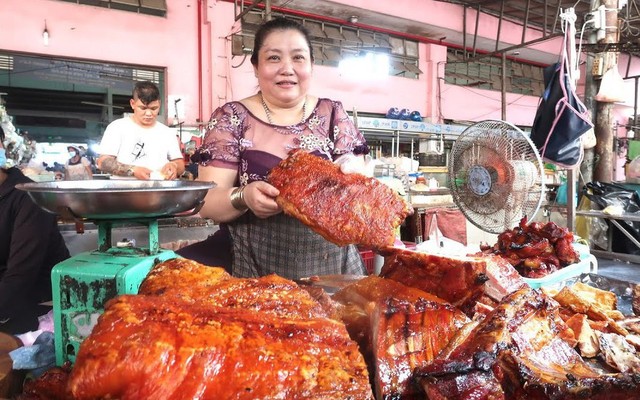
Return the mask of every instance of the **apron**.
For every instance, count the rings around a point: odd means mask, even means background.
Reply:
[[[233,239],[233,257],[232,272],[234,277],[256,277],[274,274],[290,279],[298,279],[318,275],[346,274],[365,275],[365,268],[359,252],[355,245],[340,247],[328,241],[296,219],[282,213],[263,219],[248,211],[245,215],[228,225]]]

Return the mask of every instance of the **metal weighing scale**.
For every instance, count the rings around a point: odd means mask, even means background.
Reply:
[[[98,250],[80,253],[56,265],[51,272],[52,284],[56,362],[59,366],[68,361],[74,362],[81,343],[91,332],[107,301],[121,294],[136,294],[141,283],[152,267],[161,262],[178,257],[174,251],[159,248],[158,219],[178,216],[189,216],[198,212],[202,206],[208,190],[214,187],[214,183],[187,181],[91,180],[85,181],[63,181],[20,184],[16,188],[26,191],[38,206],[49,212],[61,215],[64,219],[79,222],[93,222],[98,228]],[[136,247],[129,243],[120,243],[113,247],[112,228],[131,223],[146,226],[148,233],[148,247]]]

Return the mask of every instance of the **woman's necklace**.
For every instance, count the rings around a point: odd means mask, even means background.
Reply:
[[[274,125],[273,120],[272,122],[271,112],[262,95],[262,93],[260,93],[261,102],[267,118],[269,124]],[[307,103],[306,98],[306,96],[302,107],[302,117],[300,123],[304,123],[306,114],[306,105]]]

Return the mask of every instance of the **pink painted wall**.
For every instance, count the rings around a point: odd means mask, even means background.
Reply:
[[[160,67],[166,70],[166,86],[168,95],[178,95],[183,97],[187,112],[186,120],[195,122],[198,116],[197,29],[197,0],[169,0],[168,18],[157,17],[123,11],[51,0],[3,0],[0,9],[0,50],[12,51],[49,56],[74,58],[86,60]],[[43,46],[42,35],[45,19],[50,36],[49,46]]]
[[[235,31],[233,2],[210,0],[167,0],[168,16],[164,18],[53,0],[2,0],[0,11],[0,50],[78,59],[160,67],[166,70],[167,95],[183,98],[186,125],[196,125],[201,116],[206,120],[214,108],[230,100],[237,100],[256,92],[256,83],[249,60],[231,56],[230,34]],[[446,85],[442,79],[446,48],[437,44],[421,43],[419,49],[422,74],[418,80],[394,77],[372,82],[357,82],[341,76],[337,68],[316,66],[312,94],[341,100],[347,109],[363,112],[384,113],[393,106],[420,111],[422,115],[436,122],[442,118],[456,120],[475,120],[501,117],[501,94],[497,92]],[[462,7],[453,4],[429,0],[396,0],[392,2],[361,0],[334,0],[341,3],[458,30],[462,30]],[[537,97],[507,94],[507,120],[519,125],[531,125],[538,101]],[[479,34],[492,38],[497,34],[497,19],[482,15]],[[504,22],[501,39],[508,43],[519,42],[522,33],[519,27]],[[540,42],[535,48],[553,55],[558,53],[559,41]],[[45,18],[51,37],[49,46],[44,46],[41,37]],[[467,30],[473,33],[475,22],[474,11],[467,11]],[[541,34],[530,29],[525,40],[533,40]],[[198,31],[202,32],[202,53],[198,46]],[[204,24],[198,25],[197,18],[200,10]],[[202,81],[199,76],[199,64],[202,69]]]
[[[624,79],[624,96],[626,100],[620,103],[614,104],[612,114],[614,121],[613,123],[614,135],[625,139],[629,131],[624,125],[629,124],[629,118],[633,117],[634,111],[635,81],[632,77],[640,75],[640,59],[633,57],[629,61],[629,56],[625,54],[621,54],[618,59],[618,70],[623,78],[628,77],[631,79]],[[624,166],[626,163],[626,158],[623,150],[623,155],[617,159],[615,170],[614,180],[625,180],[625,175]],[[640,104],[635,104],[639,113],[640,113]],[[620,144],[625,145],[627,142],[623,139]],[[638,133],[638,128],[633,130]]]
[[[427,89],[429,85],[425,76],[421,75],[419,80],[391,77],[373,82],[364,82],[344,79],[337,68],[317,65],[314,68],[314,81],[311,88],[311,93],[320,97],[327,97],[342,101],[347,109],[367,112],[384,113],[392,106],[425,112],[429,96]],[[257,92],[257,83],[249,57],[238,56],[232,57],[227,56],[230,52],[230,34],[233,30],[233,3],[217,2],[214,8],[215,21],[212,25],[212,48],[214,53],[219,54],[213,58],[214,82],[214,105],[220,105],[231,99],[237,100],[248,96]],[[419,51],[424,55],[426,45],[422,44]]]
[[[500,118],[500,92],[481,90],[467,90],[454,86],[442,84],[439,90],[443,96],[439,102],[436,95],[443,72],[442,64],[446,59],[446,47],[435,44],[421,43],[419,47],[421,75],[417,80],[391,76],[374,82],[357,82],[343,78],[337,68],[315,66],[312,94],[341,100],[347,109],[384,114],[392,106],[420,111],[423,116],[437,122],[442,119],[469,120],[479,117],[486,118]],[[231,57],[214,57],[213,70],[219,73],[214,75],[213,104],[218,105],[230,99],[240,99],[256,92],[257,83],[248,57],[243,64],[241,56]],[[461,7],[439,2],[418,0],[393,2],[393,9],[407,18],[426,17],[420,21],[433,23],[445,21],[455,27],[456,19],[445,13],[461,13]],[[233,3],[219,1],[215,6],[215,24],[213,24],[212,41],[213,52],[219,54],[230,54],[228,37],[233,30]],[[507,116],[512,123],[526,125],[532,123],[537,97],[517,95],[509,95]],[[349,4],[388,13],[388,3],[371,1],[350,1]],[[490,24],[481,19],[481,24],[490,35],[494,24]],[[557,53],[557,43],[549,43],[548,47]],[[512,32],[503,36],[513,38],[516,31]],[[522,31],[517,30],[518,40]]]

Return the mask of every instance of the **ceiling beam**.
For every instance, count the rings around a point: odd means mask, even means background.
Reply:
[[[473,58],[466,60],[470,62],[478,60],[483,58],[500,56],[504,53],[506,53],[512,50],[516,50],[525,47],[538,43],[552,39],[556,37],[562,36],[562,33],[556,33],[547,36],[516,45],[506,47],[490,53],[482,54]]]

